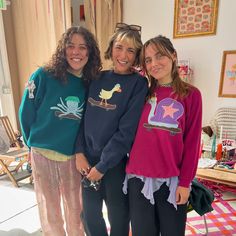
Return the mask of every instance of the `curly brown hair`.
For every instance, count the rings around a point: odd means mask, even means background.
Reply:
[[[58,43],[58,45],[55,52],[52,56],[50,60],[44,67],[45,70],[53,74],[55,78],[63,82],[67,81],[66,73],[69,65],[66,59],[66,48],[67,44],[71,41],[73,34],[77,34],[81,35],[84,39],[86,43],[89,53],[88,57],[88,61],[83,69],[83,74],[82,79],[88,82],[92,80],[97,78],[102,68],[102,65],[100,55],[100,51],[97,43],[93,34],[85,28],[80,26],[78,27],[73,26],[68,29],[62,36]]]
[[[149,87],[148,98],[150,98],[155,95],[154,94],[155,87],[158,86],[158,81],[147,72],[145,61],[145,52],[146,48],[150,45],[154,46],[161,54],[166,56],[172,60],[172,67],[171,76],[173,80],[172,85],[175,94],[180,97],[182,98],[188,95],[189,91],[192,86],[186,82],[182,81],[179,75],[177,63],[177,53],[173,45],[170,40],[167,37],[160,35],[159,36],[149,39],[144,45],[141,52],[141,64],[143,69],[149,80]],[[176,55],[176,60],[173,60],[172,55]]]

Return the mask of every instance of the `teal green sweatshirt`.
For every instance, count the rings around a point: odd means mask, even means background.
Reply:
[[[68,82],[63,83],[53,77],[53,75],[41,68],[40,68],[34,72],[30,78],[25,90],[19,110],[19,118],[23,136],[25,143],[30,147],[35,147],[53,150],[66,155],[73,155],[75,152],[75,142],[79,128],[84,108],[85,88],[82,79],[73,75],[68,72],[67,75]]]

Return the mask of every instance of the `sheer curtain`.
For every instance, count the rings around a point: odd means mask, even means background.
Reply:
[[[0,116],[7,115],[11,121],[11,125],[12,124],[14,128],[16,128],[15,109],[13,101],[12,89],[12,85],[10,79],[10,75],[8,63],[8,58],[6,46],[6,42],[3,23],[2,12],[0,9],[0,61]]]
[[[13,90],[13,94],[16,111],[17,112],[22,94],[27,80],[32,72],[40,66],[47,62],[54,51],[58,40],[67,27],[71,26],[70,4],[70,0],[23,0],[13,0],[11,3],[3,13],[3,19],[9,62],[10,71]]]
[[[115,26],[117,22],[122,22],[123,2],[123,0],[84,0],[85,14],[85,18],[86,26],[90,31],[94,33],[98,41],[101,52],[101,55],[103,63],[103,68],[108,70],[111,66],[111,62],[105,61],[104,58],[104,51],[106,50],[110,36],[113,34]]]

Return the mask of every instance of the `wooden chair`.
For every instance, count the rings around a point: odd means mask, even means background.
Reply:
[[[22,146],[18,140],[16,135],[13,129],[9,119],[7,116],[2,116],[1,118],[0,116],[0,121],[5,130],[10,141],[11,147],[6,153],[2,154],[0,154],[0,176],[4,175],[8,175],[8,176],[12,182],[15,187],[19,187],[18,182],[23,179],[30,177],[31,177],[31,173],[27,170],[23,170],[23,164],[27,162],[28,162],[29,152],[28,148]],[[11,164],[16,163],[15,166]]]

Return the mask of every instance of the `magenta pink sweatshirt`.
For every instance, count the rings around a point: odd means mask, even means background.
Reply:
[[[158,87],[155,92],[156,96],[146,102],[141,117],[133,146],[130,155],[130,157],[126,169],[127,174],[132,174],[155,178],[168,178],[178,176],[179,178],[179,186],[188,187],[195,175],[199,157],[202,115],[202,102],[201,95],[198,89],[194,87],[191,89],[189,95],[182,99],[176,98],[171,87]]]

